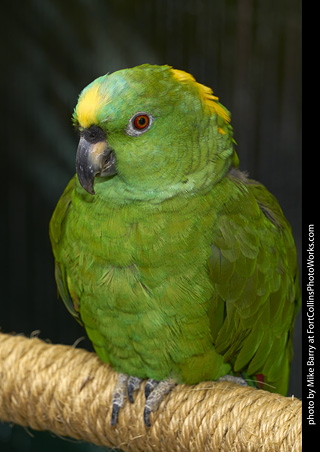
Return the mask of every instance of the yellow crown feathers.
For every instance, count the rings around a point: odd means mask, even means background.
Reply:
[[[190,74],[186,72],[181,70],[171,69],[173,75],[178,81],[183,82],[193,82],[197,87],[201,98],[205,104],[209,109],[214,111],[217,115],[221,117],[228,123],[229,123],[231,119],[229,114],[225,108],[219,103],[218,104],[219,98],[213,95],[212,89],[208,87],[197,82],[194,77]]]

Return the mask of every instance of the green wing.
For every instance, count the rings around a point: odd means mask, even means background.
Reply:
[[[224,359],[233,365],[234,372],[244,371],[249,375],[263,374],[268,390],[285,394],[287,390],[292,352],[292,336],[295,317],[299,309],[300,299],[296,250],[290,227],[283,214],[275,198],[260,184],[233,173],[230,177],[236,185],[239,196],[231,199],[223,208],[214,240],[210,262],[210,270],[215,292],[210,314],[211,327],[216,351],[224,355]]]
[[[75,177],[73,177],[67,186],[57,205],[50,221],[49,231],[53,252],[55,259],[55,276],[58,292],[68,310],[76,319],[81,324],[82,324],[79,313],[80,306],[76,297],[70,295],[70,288],[67,279],[66,270],[60,260],[60,250],[63,245],[63,241],[62,238],[66,219],[71,202],[71,198],[75,185]]]

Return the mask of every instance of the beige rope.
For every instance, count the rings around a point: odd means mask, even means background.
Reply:
[[[230,382],[204,382],[194,386],[179,385],[169,394],[161,405],[158,412],[151,415],[152,428],[145,427],[143,420],[144,397],[143,390],[139,390],[134,404],[126,403],[124,408],[120,411],[118,425],[110,427],[112,389],[116,381],[116,373],[107,365],[101,362],[95,354],[69,346],[52,345],[35,338],[29,339],[21,335],[13,336],[0,333],[0,420],[31,427],[36,430],[48,430],[58,435],[70,437],[109,447],[116,447],[124,451],[177,452],[183,451],[204,452],[234,452],[243,451],[248,452],[301,451],[301,403],[298,399],[286,397],[249,387],[242,387]]]

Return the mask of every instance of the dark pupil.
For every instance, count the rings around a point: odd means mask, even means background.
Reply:
[[[138,122],[140,126],[141,126],[145,125],[146,121],[146,118],[144,117],[142,117],[138,119]]]

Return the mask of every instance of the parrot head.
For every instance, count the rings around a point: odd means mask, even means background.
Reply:
[[[76,171],[81,186],[92,195],[98,190],[102,193],[108,190],[108,183],[116,177],[129,191],[164,192],[168,195],[181,191],[191,191],[208,184],[213,184],[223,177],[231,165],[237,165],[237,158],[233,146],[232,131],[229,112],[220,104],[210,88],[200,84],[188,73],[165,66],[144,64],[133,68],[121,70],[98,78],[86,87],[81,93],[72,119],[81,134],[76,157]]]

